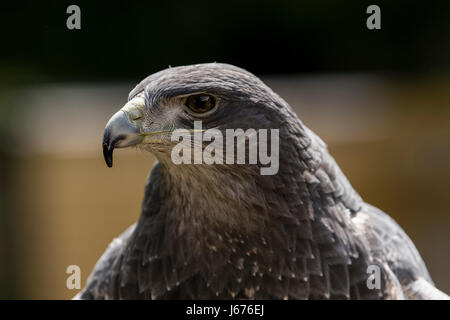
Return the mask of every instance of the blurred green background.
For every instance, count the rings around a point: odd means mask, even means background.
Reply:
[[[169,66],[216,61],[234,64],[254,72],[291,104],[303,122],[320,135],[328,144],[331,152],[356,189],[365,199],[388,213],[397,220],[417,245],[437,286],[450,293],[450,212],[448,204],[450,191],[450,1],[260,1],[184,2],[167,0],[147,2],[97,3],[81,1],[58,1],[43,3],[28,1],[2,4],[0,16],[1,49],[0,57],[0,298],[65,299],[74,296],[78,291],[66,289],[66,266],[74,264],[81,266],[83,285],[97,259],[111,240],[138,218],[145,180],[154,160],[152,156],[135,150],[119,151],[114,169],[107,169],[103,162],[100,145],[104,126],[110,115],[122,106],[134,85],[146,76]],[[66,8],[73,3],[81,7],[81,30],[68,30]],[[366,9],[372,3],[381,7],[381,30],[368,30]]]

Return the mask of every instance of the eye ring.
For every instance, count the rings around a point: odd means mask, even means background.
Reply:
[[[198,94],[191,95],[185,98],[184,104],[190,113],[192,113],[195,115],[204,115],[214,110],[217,104],[217,98],[209,94],[202,93]]]

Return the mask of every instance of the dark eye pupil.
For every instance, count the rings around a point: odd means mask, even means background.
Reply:
[[[210,95],[194,95],[187,98],[186,104],[191,110],[197,113],[202,113],[206,112],[210,110],[214,107],[216,102],[214,97]]]

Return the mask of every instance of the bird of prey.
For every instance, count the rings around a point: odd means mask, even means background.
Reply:
[[[228,64],[210,63],[170,68],[151,75],[138,84],[130,93],[126,105],[113,116],[106,125],[103,140],[104,158],[110,167],[114,148],[136,146],[154,154],[158,160],[147,181],[139,220],[111,243],[97,263],[84,289],[75,297],[81,299],[421,299],[449,299],[447,295],[435,287],[424,263],[413,243],[397,223],[382,211],[364,202],[348,181],[328,151],[324,142],[300,121],[289,105],[258,78],[245,70]],[[170,153],[176,143],[170,136],[177,128],[193,132],[195,120],[201,120],[204,130],[213,128],[223,132],[229,129],[279,129],[279,169],[272,175],[261,174],[262,162],[238,164],[221,163],[175,164]]]

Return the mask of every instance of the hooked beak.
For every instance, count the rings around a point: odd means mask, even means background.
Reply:
[[[133,120],[133,118],[142,118],[143,110],[143,102],[142,98],[138,97],[128,102],[121,110],[120,110],[112,116],[105,127],[103,139],[103,153],[105,161],[108,167],[112,167],[113,163],[113,154],[114,148],[122,148],[136,145],[141,143],[144,137],[141,132],[139,121]]]

